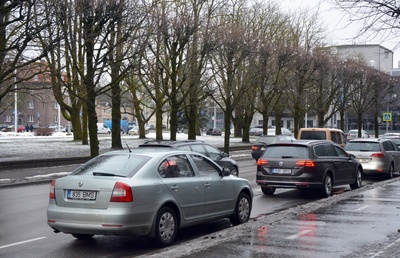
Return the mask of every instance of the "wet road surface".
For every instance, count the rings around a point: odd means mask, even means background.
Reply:
[[[189,243],[171,247],[147,257],[190,257],[194,258],[211,257],[305,257],[400,257],[400,207],[400,178],[396,178],[389,183],[384,181],[376,184],[304,205],[259,218],[252,223],[248,223],[209,235],[198,241],[196,245]]]

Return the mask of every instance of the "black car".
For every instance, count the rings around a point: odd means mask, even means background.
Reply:
[[[201,141],[192,140],[184,141],[159,141],[155,140],[153,141],[148,141],[143,144],[139,145],[139,148],[152,148],[150,147],[159,148],[168,148],[182,150],[188,150],[200,153],[208,157],[214,161],[222,167],[229,168],[232,175],[239,176],[239,169],[238,165],[236,161],[230,158],[228,154],[220,151],[219,149],[214,146]]]
[[[257,168],[256,181],[265,195],[273,195],[277,187],[278,188],[317,189],[321,193],[322,197],[327,197],[331,195],[333,186],[349,184],[351,189],[355,189],[361,187],[362,183],[363,169],[360,163],[354,157],[354,155],[348,154],[343,148],[331,141],[325,140],[298,140],[293,142],[289,141],[282,141],[271,144],[262,155],[257,162]]]
[[[264,152],[269,145],[277,141],[288,140],[294,141],[297,139],[293,137],[288,135],[263,135],[265,136],[260,136],[252,146],[252,151],[251,153],[253,158],[257,161]]]

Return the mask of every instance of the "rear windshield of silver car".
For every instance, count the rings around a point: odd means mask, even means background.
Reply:
[[[348,151],[362,151],[367,152],[376,151],[380,151],[380,147],[378,142],[348,142],[345,147],[345,150]]]
[[[305,139],[322,140],[326,140],[326,132],[324,131],[302,131],[301,134],[300,139]]]
[[[265,158],[298,158],[305,159],[309,158],[309,150],[307,146],[293,145],[274,145],[276,146],[271,146],[267,148],[262,157]]]
[[[127,177],[131,177],[139,171],[151,158],[147,156],[141,155],[131,155],[128,154],[124,155],[105,155],[99,156],[89,161],[78,168],[71,175],[97,175]]]

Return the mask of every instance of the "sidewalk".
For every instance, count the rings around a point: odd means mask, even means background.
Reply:
[[[90,156],[90,145],[82,145],[81,142],[74,142],[72,135],[66,135],[66,133],[56,133],[52,136],[34,136],[32,132],[24,133],[5,133],[0,132],[0,149],[2,150],[0,154],[0,162],[4,161],[21,160],[68,157],[81,157]],[[138,136],[122,135],[121,139],[123,148],[127,148],[127,146],[134,148],[146,141],[155,139],[155,133],[152,132],[146,135],[147,139],[139,139]],[[197,137],[197,140],[204,141],[217,147],[223,147],[224,137],[222,136],[215,136],[203,135]],[[107,135],[99,134],[99,149],[100,153],[111,151],[111,136]],[[238,145],[246,145],[241,142],[241,138],[231,138],[230,143],[231,146]],[[177,140],[187,140],[187,134],[181,133],[177,135]],[[163,139],[169,139],[169,133],[163,133]]]
[[[54,169],[54,173],[47,174],[39,169],[34,163],[49,160],[48,164],[53,164],[55,159],[57,164],[64,165],[73,163],[68,163],[68,159],[74,160],[79,157],[81,164],[90,158],[90,145],[81,145],[81,142],[74,142],[72,136],[64,133],[57,133],[52,136],[34,136],[33,133],[4,133],[0,132],[0,168],[0,186],[12,184],[12,185],[37,181],[46,181],[61,176],[65,176],[68,172]],[[149,133],[146,139],[139,139],[138,136],[122,135],[122,144],[124,149],[136,147],[146,141],[155,139],[155,133]],[[99,134],[99,154],[111,151],[111,136]],[[223,147],[224,137],[204,135],[197,137],[197,140],[204,141],[218,147]],[[242,143],[240,138],[231,138],[230,146],[242,146],[250,148],[249,144]],[[17,174],[16,170],[12,170],[12,166],[20,167],[19,162],[27,164],[23,166],[27,169],[19,169]],[[177,135],[177,140],[187,140],[187,134],[182,133]],[[169,133],[164,133],[163,138],[169,140]],[[235,157],[231,155],[231,157],[236,159],[241,157]],[[251,156],[250,152],[246,155]]]
[[[138,257],[147,258],[181,257],[190,258],[213,258],[230,257],[235,258],[250,257],[327,258],[336,258],[340,257],[357,258],[400,257],[400,224],[399,220],[400,212],[400,176],[390,180],[383,181],[357,189],[270,214],[262,215],[248,222],[238,226],[232,227],[154,252]],[[255,195],[255,199],[266,203],[269,199],[262,195]]]

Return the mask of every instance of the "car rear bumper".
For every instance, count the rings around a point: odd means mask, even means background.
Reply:
[[[297,181],[299,182],[285,181],[272,181],[260,180],[256,180],[256,183],[260,186],[266,186],[280,188],[297,188],[299,189],[318,188],[322,187],[322,183],[318,182],[305,182]]]
[[[155,212],[148,210],[146,211],[113,209],[82,209],[61,207],[51,204],[50,204],[47,210],[48,225],[56,231],[54,232],[61,232],[73,234],[113,235],[136,235],[145,236],[150,234],[153,222]]]
[[[303,175],[299,177],[287,176],[271,176],[262,174],[262,172],[257,172],[256,183],[260,186],[269,186],[279,188],[318,188],[322,187],[323,183],[322,184],[322,179],[307,174],[303,174]]]

